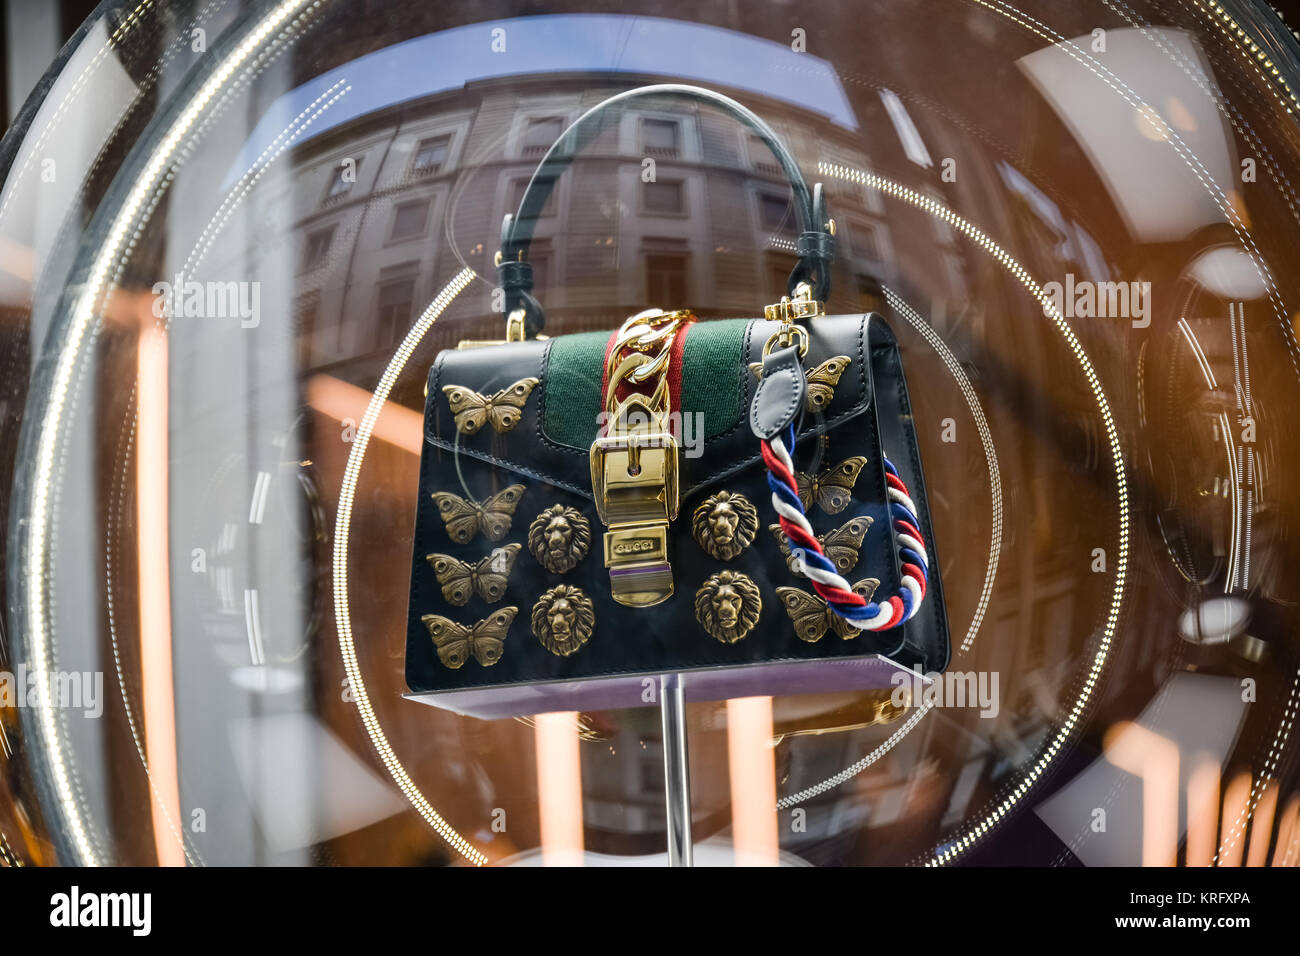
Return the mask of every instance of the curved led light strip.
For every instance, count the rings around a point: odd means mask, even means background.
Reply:
[[[1273,94],[1278,103],[1289,115],[1300,107],[1300,101],[1264,50],[1259,47],[1252,38],[1228,13],[1220,4],[1211,0],[1207,7],[1197,0],[1190,0],[1198,10],[1207,11],[1207,17],[1239,51],[1243,60],[1253,68]],[[1285,94],[1285,98],[1276,91],[1269,79],[1269,74]]]
[[[51,575],[49,546],[54,524],[53,504],[66,412],[75,395],[78,368],[84,347],[97,321],[99,304],[110,289],[117,264],[134,242],[134,227],[151,212],[175,162],[183,156],[186,141],[210,105],[224,93],[232,79],[280,28],[301,12],[322,6],[325,0],[284,0],[257,23],[215,68],[177,117],[135,181],[110,226],[69,317],[69,327],[49,376],[49,390],[38,402],[35,462],[32,470],[28,530],[23,550],[25,611],[32,669],[39,674],[49,673],[53,661],[52,602],[46,584]],[[44,747],[49,771],[77,861],[83,865],[97,865],[102,861],[74,790],[75,769],[63,746],[46,681],[38,681],[34,708],[37,733]]]
[[[1129,502],[1126,468],[1119,440],[1119,432],[1100,381],[1084,349],[1058,309],[1024,267],[981,230],[951,210],[919,192],[879,176],[837,164],[821,162],[818,172],[856,183],[908,203],[943,220],[985,250],[1023,285],[1054,323],[1078,361],[1100,411],[1114,465],[1119,512],[1118,551],[1115,566],[1115,584],[1102,635],[1081,691],[1066,717],[1033,766],[1022,777],[1016,788],[980,821],[935,851],[925,865],[944,865],[972,847],[1018,804],[1042,775],[1078,727],[1104,669],[1118,625],[1127,573],[1130,531]]]
[[[449,845],[471,862],[480,866],[487,862],[487,857],[475,848],[441,817],[410,778],[388,741],[370,703],[358,662],[351,629],[348,578],[348,542],[353,502],[360,470],[373,429],[386,400],[411,355],[435,320],[446,308],[477,276],[472,269],[464,268],[439,293],[407,334],[384,370],[356,432],[344,471],[336,519],[332,569],[336,625],[342,657],[358,712],[375,749],[392,778],[412,805]]]

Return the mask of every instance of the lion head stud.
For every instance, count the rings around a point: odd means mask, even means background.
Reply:
[[[751,578],[741,572],[723,571],[709,577],[696,593],[695,610],[697,620],[708,633],[721,642],[731,644],[743,639],[759,620],[762,604],[759,588]]]
[[[589,642],[594,629],[594,610],[592,602],[582,590],[575,586],[561,584],[545,592],[533,607],[531,619],[532,631],[544,647],[557,656],[568,657]]]
[[[527,540],[529,549],[539,563],[547,570],[553,573],[565,573],[573,569],[588,553],[591,541],[590,523],[574,508],[557,504],[544,510],[534,519],[529,528]]]
[[[715,559],[728,561],[740,554],[754,541],[758,528],[758,514],[753,504],[741,493],[724,491],[717,491],[695,509],[692,521],[692,534],[703,550]]]

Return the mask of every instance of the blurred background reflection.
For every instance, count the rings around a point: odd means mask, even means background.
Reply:
[[[838,229],[829,312],[880,311],[900,338],[913,396],[954,643],[952,674],[931,693],[829,693],[691,703],[687,710],[696,864],[1294,865],[1300,861],[1296,532],[1300,494],[1289,456],[1300,389],[1300,207],[1293,182],[1300,156],[1300,42],[1271,8],[1250,2],[1019,4],[965,0],[818,4],[704,2],[403,5],[327,2],[45,5],[9,1],[4,24],[9,132],[0,147],[0,421],[5,609],[0,655],[0,864],[657,864],[665,862],[664,745],[657,707],[485,721],[407,700],[401,661],[426,370],[441,349],[502,335],[493,264],[502,216],[515,210],[536,163],[573,119],[608,95],[648,82],[698,83],[740,99],[778,131],[810,181],[823,181]],[[551,334],[611,329],[644,307],[690,308],[703,318],[750,316],[783,293],[797,234],[786,182],[764,146],[723,115],[664,98],[629,113],[566,171],[540,219],[530,256]],[[442,311],[409,356],[398,349],[432,302]]]

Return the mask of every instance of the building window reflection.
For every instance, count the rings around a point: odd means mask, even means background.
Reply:
[[[423,199],[400,203],[395,207],[389,241],[404,241],[424,235],[428,218],[429,200]]]
[[[760,212],[761,222],[764,229],[774,231],[791,231],[793,219],[790,201],[787,197],[773,193],[760,193]]]
[[[752,134],[748,141],[748,150],[751,167],[756,172],[766,176],[781,178],[783,173],[771,150],[761,137]]]
[[[442,171],[446,163],[451,141],[451,135],[442,135],[420,141],[416,149],[411,168],[412,174],[418,176],[432,175]]]
[[[774,250],[770,250],[765,254],[766,294],[769,301],[777,301],[780,297],[788,294],[788,280],[798,261],[794,254]]]
[[[415,276],[412,274],[386,280],[380,284],[378,295],[377,327],[376,346],[381,349],[392,344],[409,327],[415,296]]]
[[[862,221],[852,221],[849,225],[849,244],[852,255],[857,258],[864,258],[876,262],[883,261],[878,240],[873,227]]]
[[[508,211],[515,212],[519,209],[530,180],[529,177],[513,180],[510,205]],[[552,189],[538,214],[538,218],[553,216],[555,210],[556,198],[560,190],[558,182]]]
[[[687,255],[682,253],[656,252],[648,254],[645,259],[646,279],[646,302],[668,310],[684,307],[687,303]]]
[[[653,119],[648,118],[641,121],[642,145],[645,156],[657,159],[677,159],[679,154],[679,124],[676,120]]]
[[[317,357],[312,354],[312,344],[315,340],[319,323],[320,301],[321,297],[318,289],[302,294],[296,298],[294,311],[295,319],[295,329],[298,345],[298,361],[304,367],[311,367]]]
[[[643,208],[646,213],[654,215],[671,215],[680,216],[686,214],[685,203],[685,186],[682,180],[659,180],[644,184],[643,199]]]
[[[336,228],[333,224],[308,234],[304,251],[302,267],[304,271],[317,268],[325,263]]]
[[[348,195],[354,187],[359,169],[360,161],[348,159],[341,162],[334,167],[325,198],[327,203],[339,200]]]
[[[552,249],[550,239],[539,239],[533,241],[530,247],[528,259],[532,267],[533,283],[533,290],[535,295],[544,296],[551,284],[550,279],[552,260]]]
[[[535,158],[543,156],[563,132],[563,120],[559,117],[547,117],[530,119],[523,137],[521,153],[525,157]]]
[[[856,289],[859,309],[865,312],[883,312],[885,308],[885,301],[884,291],[880,281],[875,277],[860,273],[856,278]]]

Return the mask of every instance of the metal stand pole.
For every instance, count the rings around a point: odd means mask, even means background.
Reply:
[[[664,757],[668,857],[670,866],[693,867],[693,856],[690,785],[683,683],[682,675],[664,675],[661,679],[661,709]]]

